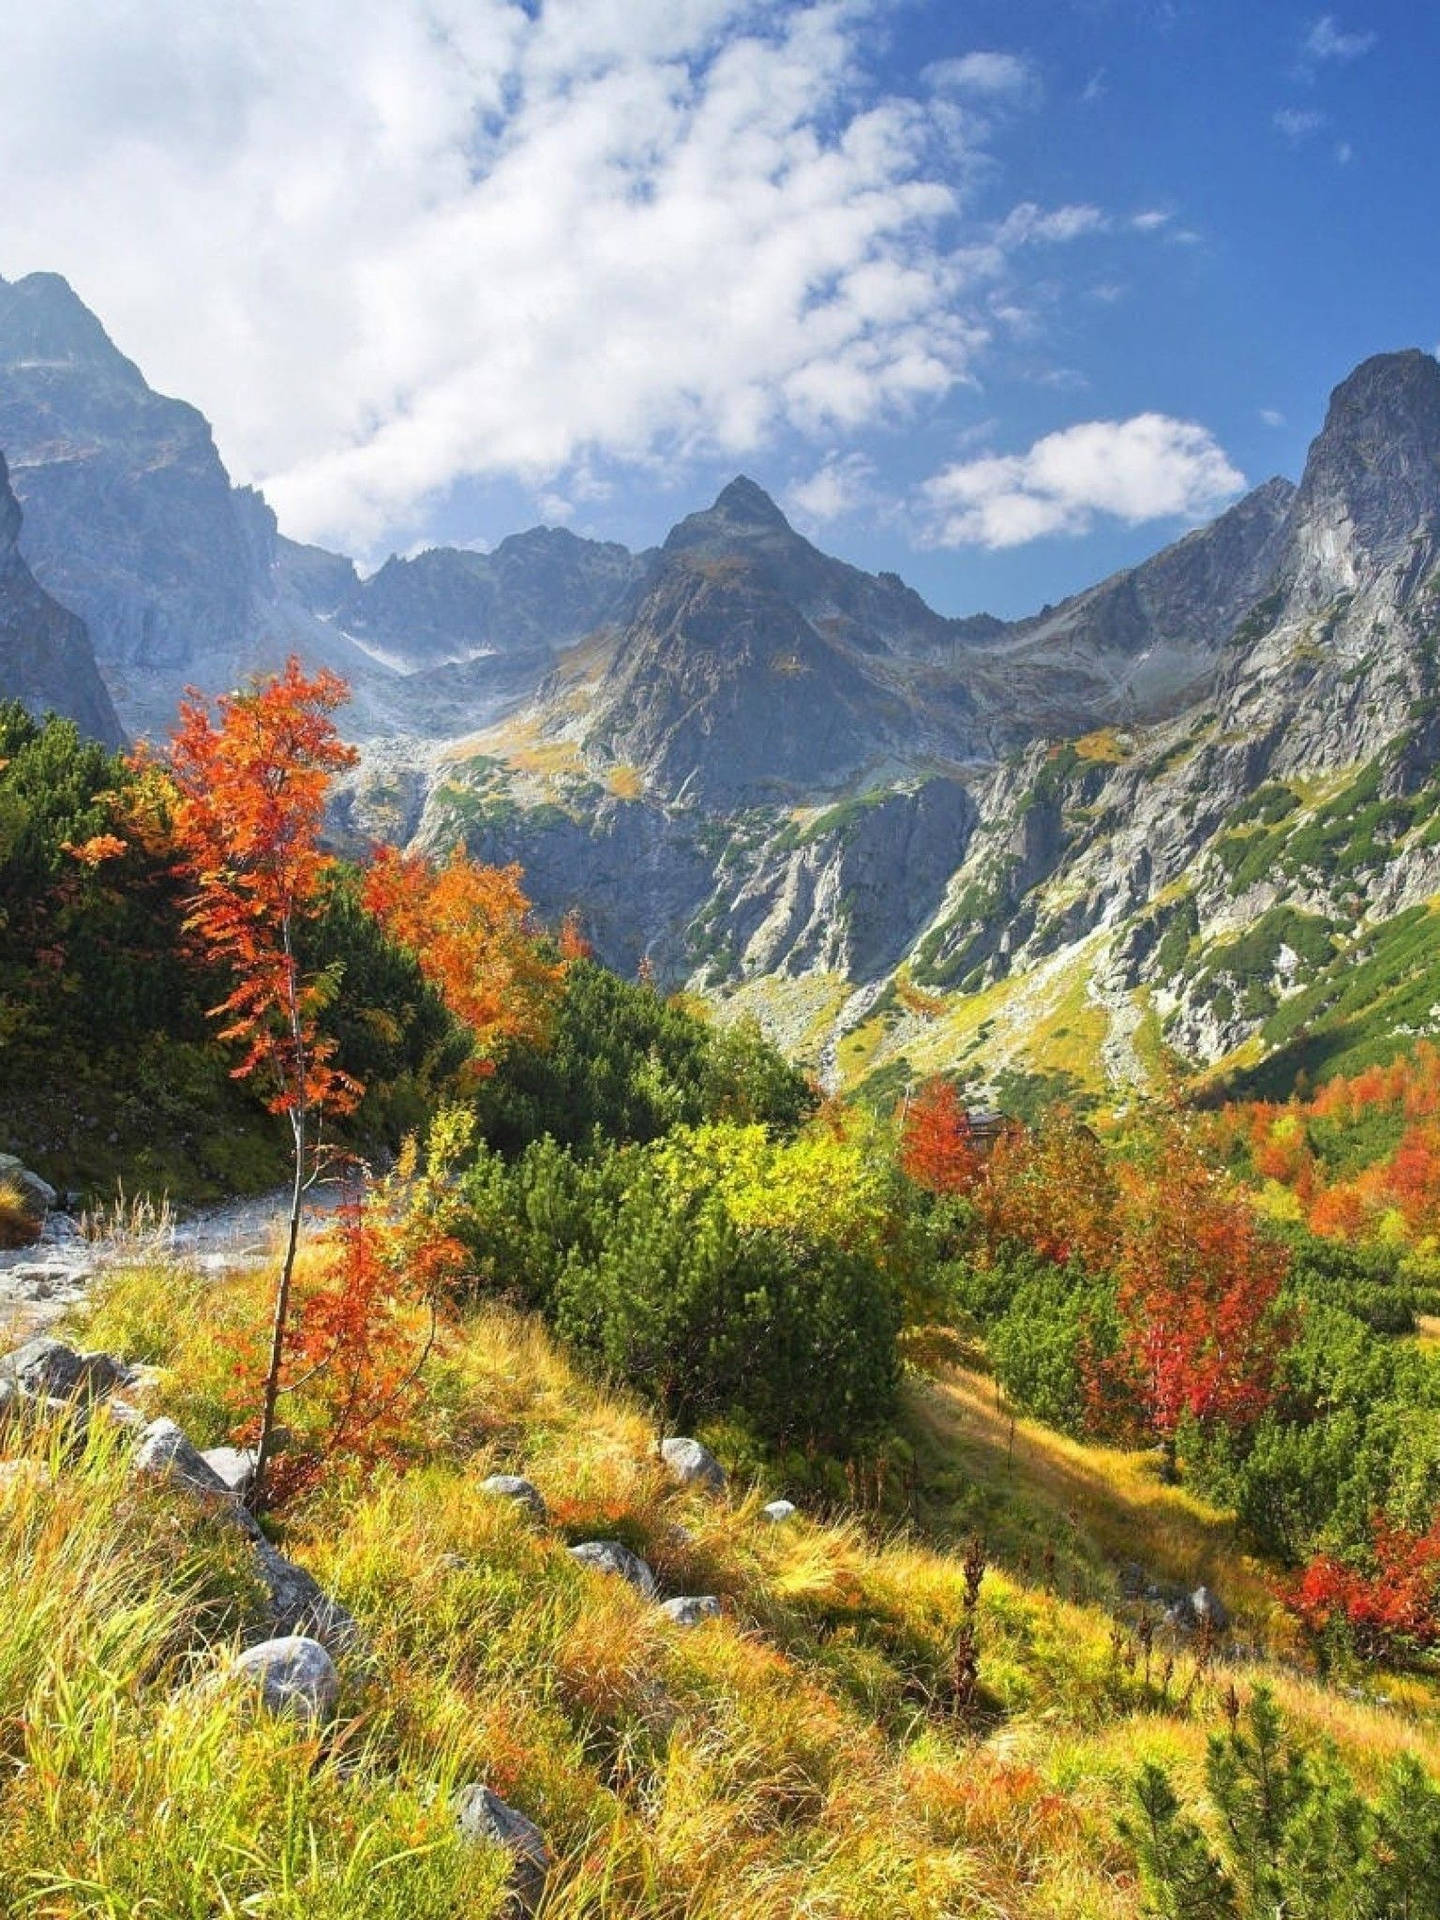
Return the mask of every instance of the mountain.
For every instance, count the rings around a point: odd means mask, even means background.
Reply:
[[[417,825],[436,846],[460,832],[489,857],[520,859],[546,912],[595,899],[600,949],[625,966],[645,952],[662,974],[754,1011],[832,1080],[903,1086],[916,1072],[956,1065],[975,1076],[1054,1072],[1111,1099],[1163,1077],[1167,1058],[1283,1088],[1290,1073],[1355,1063],[1440,1026],[1440,668],[1440,365],[1408,351],[1369,360],[1337,388],[1298,487],[1277,478],[1149,561],[1025,622],[942,622],[895,581],[856,574],[803,542],[759,488],[742,479],[672,533],[627,617],[604,645],[574,649],[517,726],[486,737],[479,762],[439,758]]]
[[[123,734],[112,703],[101,679],[83,622],[67,611],[40,587],[18,550],[23,511],[10,486],[6,463],[0,454],[0,696],[19,699],[37,715],[51,710],[75,721],[83,732],[113,747],[123,744]]]

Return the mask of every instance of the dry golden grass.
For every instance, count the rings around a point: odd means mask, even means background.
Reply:
[[[458,1849],[443,1813],[453,1783],[481,1776],[545,1828],[557,1858],[543,1920],[1138,1920],[1139,1898],[1113,1819],[1140,1758],[1162,1758],[1193,1783],[1223,1684],[1268,1680],[1301,1730],[1332,1739],[1364,1780],[1405,1749],[1440,1767],[1424,1690],[1396,1688],[1394,1703],[1351,1699],[1285,1668],[1239,1666],[1205,1676],[1183,1652],[1164,1697],[1121,1657],[1105,1607],[1063,1597],[1012,1564],[987,1572],[979,1601],[980,1701],[959,1713],[950,1690],[951,1656],[964,1612],[964,1574],[944,1541],[879,1534],[858,1517],[768,1525],[759,1488],[716,1498],[674,1488],[656,1461],[654,1428],[638,1407],[582,1378],[531,1319],[486,1308],[456,1331],[435,1363],[404,1459],[369,1476],[342,1474],[285,1519],[283,1545],[358,1615],[369,1653],[347,1667],[341,1736],[330,1748],[277,1723],[242,1723],[212,1678],[254,1618],[255,1595],[223,1529],[198,1528],[172,1496],[132,1489],[112,1438],[71,1462],[43,1434],[10,1434],[4,1445],[41,1465],[0,1480],[0,1556],[8,1575],[0,1626],[0,1911],[60,1917],[257,1912],[290,1920],[414,1920],[498,1914],[498,1862]],[[1155,1481],[1142,1457],[1087,1448],[1019,1422],[1013,1436],[986,1380],[960,1371],[914,1397],[917,1447],[992,1503],[1027,1503],[1042,1525],[1078,1532],[1095,1555],[1131,1555],[1176,1578],[1211,1577],[1231,1601],[1256,1589],[1224,1516]],[[96,1344],[139,1341],[163,1367],[154,1400],[198,1428],[217,1404],[230,1344],[264,1299],[265,1275],[214,1285],[153,1265],[103,1287],[83,1333]],[[578,1567],[566,1546],[595,1535],[622,1539],[650,1560],[665,1592],[717,1594],[723,1618],[684,1633],[628,1586]],[[477,1487],[497,1467],[528,1473],[548,1500],[548,1528]]]

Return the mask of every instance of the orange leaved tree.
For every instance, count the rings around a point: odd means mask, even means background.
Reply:
[[[1117,1294],[1122,1331],[1118,1363],[1139,1416],[1162,1445],[1168,1474],[1174,1471],[1178,1429],[1187,1416],[1203,1427],[1245,1428],[1253,1424],[1271,1402],[1277,1365],[1295,1330],[1277,1302],[1289,1263],[1285,1248],[1266,1236],[1245,1197],[1232,1189],[1181,1136],[1170,1135],[1158,1164],[1127,1169]]]
[[[176,791],[173,831],[189,893],[186,926],[205,951],[230,969],[233,991],[211,1012],[225,1022],[220,1037],[244,1048],[233,1077],[252,1078],[262,1087],[272,1110],[288,1117],[293,1143],[293,1183],[286,1247],[276,1290],[257,1446],[254,1501],[264,1502],[307,1166],[324,1110],[344,1112],[362,1091],[334,1062],[334,1044],[317,1027],[328,983],[303,972],[297,953],[298,931],[317,912],[321,879],[330,863],[318,844],[329,779],[356,759],[330,718],[348,695],[343,681],[325,670],[308,679],[293,656],[280,674],[218,699],[216,720],[200,700],[185,700],[169,754]]]
[[[967,1111],[953,1082],[938,1076],[925,1080],[906,1105],[901,1126],[900,1163],[907,1176],[924,1190],[937,1194],[961,1194],[973,1187],[981,1171],[982,1160]]]
[[[470,1030],[482,1072],[496,1044],[506,1038],[536,1038],[543,1032],[567,961],[550,959],[537,943],[530,925],[530,903],[522,888],[522,870],[516,865],[499,868],[477,863],[459,846],[439,868],[422,855],[383,847],[375,851],[365,877],[364,902],[394,940],[409,949],[454,1016]],[[567,936],[567,945],[578,944],[578,936]]]

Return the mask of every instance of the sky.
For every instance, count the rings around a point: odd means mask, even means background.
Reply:
[[[1160,548],[1277,471],[1297,476],[1332,386],[1368,353],[1440,342],[1440,249],[1434,244],[1434,181],[1440,177],[1440,7],[1361,0],[1335,11],[1249,0],[249,0],[0,0],[0,276],[62,272],[156,387],[202,407],[234,479],[263,486],[286,532],[375,562],[432,543],[485,546],[538,520],[645,547],[741,471],[762,483],[817,543],[862,566],[897,570],[945,613],[1030,612]]]

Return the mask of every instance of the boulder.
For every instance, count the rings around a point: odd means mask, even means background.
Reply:
[[[520,1476],[508,1474],[494,1474],[482,1481],[480,1491],[490,1496],[507,1500],[525,1507],[533,1519],[542,1526],[548,1523],[548,1508],[540,1490],[529,1480]]]
[[[258,1535],[255,1542],[260,1571],[270,1592],[272,1624],[281,1635],[306,1635],[339,1652],[357,1651],[363,1643],[360,1628],[352,1615],[321,1588],[311,1575],[279,1552],[269,1541]]]
[[[589,1541],[570,1548],[571,1556],[590,1569],[622,1578],[634,1586],[648,1599],[655,1599],[658,1589],[654,1574],[646,1562],[621,1543],[612,1541]]]
[[[798,1509],[794,1503],[785,1499],[777,1499],[765,1505],[761,1510],[761,1517],[769,1524],[784,1524],[797,1516]]]
[[[238,1511],[231,1489],[173,1420],[162,1417],[151,1422],[142,1430],[131,1468],[138,1475],[162,1477],[196,1494],[218,1497]]]
[[[672,1477],[683,1486],[700,1486],[713,1491],[723,1490],[726,1482],[724,1469],[710,1451],[693,1438],[673,1437],[662,1442],[661,1456]]]
[[[0,1152],[0,1182],[14,1187],[19,1193],[23,1211],[36,1230],[36,1237],[48,1212],[57,1206],[59,1197],[54,1188],[27,1167],[14,1155]]]
[[[461,1833],[470,1841],[491,1843],[504,1849],[513,1863],[509,1882],[513,1911],[529,1915],[540,1904],[553,1859],[541,1829],[481,1783],[472,1783],[458,1790],[453,1804]]]
[[[258,1455],[253,1449],[222,1446],[201,1451],[200,1456],[231,1493],[242,1500],[247,1497],[253,1485]]]
[[[696,1626],[707,1620],[721,1618],[721,1606],[717,1596],[680,1596],[661,1603],[660,1611],[676,1624],[687,1628]]]
[[[114,1356],[99,1352],[79,1353],[55,1337],[42,1335],[31,1339],[0,1360],[0,1377],[13,1381],[27,1394],[39,1398],[60,1398],[82,1394],[99,1398],[132,1381],[130,1370]]]
[[[329,1654],[317,1640],[300,1635],[291,1635],[266,1641],[239,1654],[228,1671],[231,1679],[257,1688],[262,1704],[271,1711],[291,1713],[311,1723],[322,1724],[332,1719],[339,1696],[339,1676]]]

